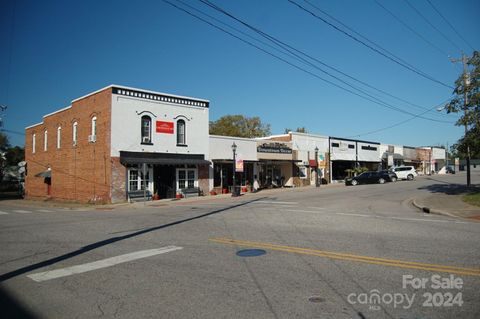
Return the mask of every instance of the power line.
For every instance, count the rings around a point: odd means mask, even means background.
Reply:
[[[21,136],[25,136],[25,133],[14,131],[5,129],[1,129],[0,131],[5,132],[12,134],[21,135]]]
[[[295,51],[306,57],[341,74],[362,84],[378,91],[414,106],[424,109],[424,107],[414,104],[390,94],[351,76],[297,49],[268,34],[253,26],[236,17],[232,14],[207,0],[199,0],[199,1],[216,10],[240,23],[263,37],[277,45],[291,54],[298,60],[322,72],[352,88],[364,94],[389,108],[405,113],[405,111],[383,101],[373,96],[345,81],[320,68],[304,58],[295,53]],[[439,120],[423,117],[424,119],[441,122],[443,121]],[[410,116],[415,114],[407,112]],[[182,1],[178,0],[176,1],[183,3]]]
[[[441,13],[433,4],[430,0],[426,0],[430,5],[451,28],[473,51],[475,50],[473,47],[454,27],[445,17],[445,16],[441,14]]]
[[[397,57],[380,46],[369,40],[363,36],[360,37],[367,39],[367,41],[382,49],[383,51],[388,52],[390,56],[369,44],[359,39],[348,32],[342,29],[311,11],[296,2],[292,0],[287,0],[296,6],[300,9],[308,13],[317,19],[321,21],[350,38],[391,61],[431,81],[441,85],[450,89],[454,89],[455,88],[436,79],[422,71],[408,64],[408,63]],[[306,0],[303,0],[307,3],[321,12],[325,14],[324,11],[315,6]],[[355,33],[359,35],[356,31]],[[338,21],[337,19],[334,20]]]
[[[410,31],[413,33],[429,45],[435,49],[443,55],[448,56],[449,56],[449,54],[431,42],[426,38],[416,31],[406,23],[402,20],[390,10],[388,9],[377,0],[374,0],[376,4],[386,11],[388,13],[400,23]]]
[[[407,0],[404,0],[407,4],[409,6],[428,24],[435,30],[445,39],[458,49],[460,51],[462,51],[460,47],[450,39],[442,32],[429,21],[422,13]]]
[[[444,104],[452,100],[453,99],[448,99],[427,110],[412,117],[394,124],[382,128],[367,132],[355,135],[349,136],[346,138],[351,138],[369,135],[383,131],[399,126],[420,117],[426,113],[431,111]]]
[[[247,40],[243,39],[236,35],[200,17],[189,11],[174,4],[167,0],[161,0],[164,2],[182,11],[219,30],[226,33],[235,38],[277,59],[299,70],[319,79],[332,85],[340,89],[362,98],[370,101],[374,103],[388,108],[395,109],[394,107],[391,107],[367,97],[341,86],[318,75],[299,66],[288,61],[283,58],[268,51],[262,48]],[[411,115],[412,113],[397,108],[397,111]],[[424,118],[433,121],[441,121],[439,120]]]

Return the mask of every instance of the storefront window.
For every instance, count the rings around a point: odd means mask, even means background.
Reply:
[[[307,178],[307,167],[303,166],[302,166],[300,167],[299,168],[299,177],[303,179]]]
[[[138,171],[136,170],[130,170],[129,173],[129,191],[138,190]]]
[[[194,187],[195,175],[195,171],[193,170],[187,170],[188,174],[187,178],[188,188],[192,188]]]
[[[222,185],[221,178],[222,169],[222,165],[220,164],[216,164],[215,162],[214,167],[214,187],[221,187]]]
[[[145,177],[145,184],[143,181],[142,177],[143,173],[137,169],[135,168],[130,168],[128,178],[129,176],[128,186],[129,184],[129,191],[139,190],[143,190],[147,185],[147,189],[149,189],[150,177],[150,170],[147,170],[147,173]]]
[[[177,172],[177,183],[178,189],[188,188],[192,188],[196,187],[196,176],[197,174],[196,169],[178,169]]]

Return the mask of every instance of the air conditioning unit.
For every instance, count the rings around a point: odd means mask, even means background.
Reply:
[[[150,138],[148,137],[142,137],[142,142],[145,143],[150,143]]]
[[[96,135],[89,135],[88,138],[88,142],[91,143],[95,143],[96,141]]]

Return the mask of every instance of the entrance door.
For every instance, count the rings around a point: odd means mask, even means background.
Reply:
[[[160,199],[171,198],[175,198],[175,167],[173,166],[159,165],[155,167],[155,192],[159,195]]]

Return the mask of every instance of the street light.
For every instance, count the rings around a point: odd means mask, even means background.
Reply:
[[[231,147],[232,148],[233,156],[233,182],[232,197],[237,197],[238,195],[236,189],[236,154],[237,146],[234,141]]]
[[[316,187],[320,187],[319,178],[318,178],[319,173],[318,162],[318,151],[319,151],[318,147],[315,147],[315,157],[316,169],[315,167],[316,171],[315,184]]]

